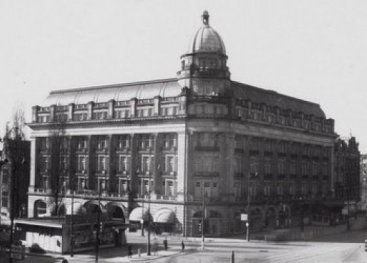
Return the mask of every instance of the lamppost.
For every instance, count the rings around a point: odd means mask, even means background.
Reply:
[[[74,244],[74,238],[73,229],[74,221],[73,223],[74,211],[74,194],[75,184],[75,180],[74,175],[71,179],[71,188],[70,186],[71,194],[71,210],[70,225],[71,223],[70,230],[70,257],[73,257],[74,255],[74,250],[73,252]]]
[[[248,173],[247,188],[247,214],[246,231],[246,239],[248,243],[250,240],[250,228],[249,230],[250,224],[250,173]]]
[[[204,250],[205,235],[204,230],[205,232],[205,198],[206,194],[205,189],[204,187],[204,191],[202,203],[202,216],[201,231],[202,229],[201,238],[201,249]]]
[[[101,187],[103,184],[102,185],[100,181],[98,183],[98,203],[97,216],[97,220],[96,237],[96,249],[95,247],[96,253],[95,258],[95,262],[98,263],[99,254],[100,238],[101,219]]]
[[[148,225],[147,242],[147,255],[150,256],[151,254],[151,221],[150,209],[151,191],[150,187],[151,183],[150,177],[149,175],[148,188]]]

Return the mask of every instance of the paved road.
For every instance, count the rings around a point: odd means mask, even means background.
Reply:
[[[324,237],[312,242],[259,242],[253,241],[249,243],[243,240],[237,239],[207,239],[204,252],[200,250],[200,240],[190,239],[185,241],[185,251],[181,252],[181,240],[177,239],[168,239],[169,251],[163,251],[163,247],[162,238],[155,239],[152,236],[152,242],[157,242],[160,249],[157,256],[146,256],[145,250],[146,246],[146,237],[141,237],[137,235],[128,236],[129,243],[133,244],[133,250],[134,254],[132,258],[127,258],[127,251],[126,247],[119,248],[101,249],[100,254],[99,262],[137,262],[176,263],[217,263],[230,262],[231,254],[231,250],[235,251],[235,263],[257,263],[261,262],[270,263],[284,263],[291,262],[312,263],[319,262],[326,263],[330,262],[335,263],[343,262],[348,263],[367,263],[367,252],[364,251],[364,240],[367,239],[367,231],[351,231],[351,232]],[[33,262],[42,263],[61,262],[60,255],[45,255],[41,256],[33,255],[28,255],[24,263]],[[65,255],[69,262],[95,262],[95,253],[92,251],[81,254],[76,254],[74,258]],[[0,263],[7,262],[6,258],[0,255]],[[139,247],[142,253],[142,258],[136,254]]]

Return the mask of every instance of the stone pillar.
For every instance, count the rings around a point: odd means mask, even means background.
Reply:
[[[188,184],[187,186],[188,178],[188,150],[187,152],[188,146],[188,139],[189,141],[188,134],[184,131],[178,133],[177,140],[177,201],[179,201],[184,202],[188,200]]]
[[[50,108],[50,122],[54,122],[56,119],[55,120],[56,114],[56,105],[51,105]]]
[[[70,191],[74,191],[78,188],[76,186],[77,184],[77,180],[75,177],[75,169],[76,165],[75,156],[75,146],[74,137],[70,137],[72,136],[68,137],[68,145],[69,157],[68,164],[69,182],[69,187]]]
[[[137,98],[132,98],[130,101],[130,113],[131,111],[130,115],[132,118],[136,117],[136,110]]]
[[[88,135],[87,140],[88,164],[88,168],[87,172],[88,182],[88,187],[91,191],[92,189],[96,190],[95,169],[94,153],[93,150],[94,150],[93,136],[89,136]]]
[[[233,167],[234,153],[234,149],[235,135],[232,133],[228,134],[223,133],[219,134],[220,159],[219,164],[221,165],[220,170],[217,186],[219,189],[219,194],[222,198],[222,200],[231,202],[234,201],[234,194],[232,190],[233,188],[234,180],[233,175],[234,177]]]
[[[108,111],[107,118],[109,119],[113,119],[115,114],[114,113],[114,108],[115,102],[112,98],[112,100],[109,100],[108,103]]]
[[[93,118],[93,112],[94,102],[90,101],[92,102],[88,102],[87,107],[87,120],[92,120]]]
[[[160,103],[161,97],[159,96],[155,96],[154,99],[153,114],[155,116],[159,116],[160,114]]]
[[[181,115],[186,114],[187,106],[187,96],[188,95],[184,94],[179,97],[179,105],[178,114]]]
[[[129,186],[132,191],[136,194],[140,193],[139,192],[138,185],[138,180],[137,169],[138,163],[136,162],[140,161],[136,158],[138,157],[137,150],[137,135],[131,133],[130,138],[131,157],[130,160],[130,169],[131,169],[130,173],[131,179],[130,181],[131,185]]]
[[[157,195],[162,195],[161,190],[162,182],[161,178],[162,160],[161,162],[162,155],[160,149],[161,149],[160,144],[161,146],[161,135],[159,134],[155,134],[154,137],[153,147],[154,151],[154,155],[153,172],[152,176],[154,184],[153,192],[151,196],[153,200],[154,199],[157,199]]]
[[[40,108],[37,104],[36,106],[33,106],[32,109],[32,123],[36,123],[38,120],[38,113]]]
[[[72,121],[73,119],[74,106],[76,106],[72,103],[68,104],[68,115],[67,119],[68,121]]]
[[[116,168],[118,164],[116,161],[115,150],[114,145],[116,145],[116,136],[110,135],[107,137],[108,149],[108,169],[107,173],[109,177],[108,195],[109,194],[116,194],[118,191],[118,180],[116,177]]]
[[[28,191],[31,193],[32,192],[34,192],[36,177],[36,160],[37,156],[36,145],[36,138],[31,138],[31,144],[30,163],[30,183]]]

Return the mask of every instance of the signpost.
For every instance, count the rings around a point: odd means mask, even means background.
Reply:
[[[241,216],[241,221],[246,221],[246,240],[249,241],[249,225],[248,218],[248,214],[242,213]]]

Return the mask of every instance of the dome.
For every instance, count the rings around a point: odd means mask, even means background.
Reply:
[[[222,39],[218,33],[209,25],[209,14],[205,10],[202,16],[203,25],[196,33],[193,40],[190,45],[188,53],[211,52],[215,53],[226,54],[224,43]]]

